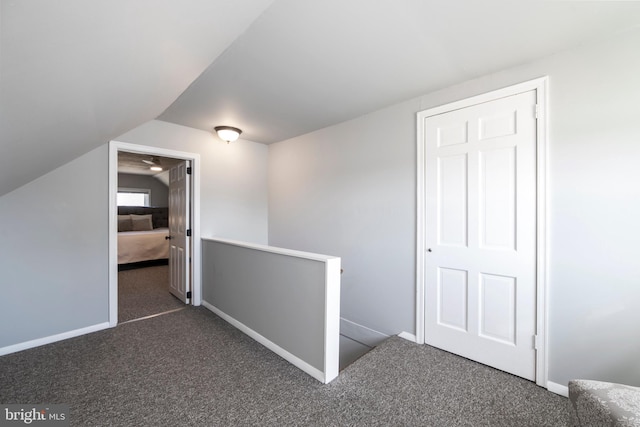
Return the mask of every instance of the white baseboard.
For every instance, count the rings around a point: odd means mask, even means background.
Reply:
[[[110,326],[109,322],[106,322],[62,333],[29,341],[0,348],[0,356],[1,356],[17,352],[68,339],[98,331],[109,328]]]
[[[560,384],[549,381],[547,381],[547,390],[556,394],[563,395],[561,396],[568,397],[569,394],[568,387]]]
[[[337,372],[334,377],[327,378],[325,373],[304,361],[250,328],[206,301],[202,300],[202,305],[241,331],[283,358],[319,381],[326,384],[337,377]]]
[[[366,345],[370,347],[375,347],[390,336],[382,333],[348,320],[344,318],[340,318],[340,334]]]
[[[415,335],[404,331],[397,335],[399,336],[399,337],[412,342],[417,343],[417,339]]]

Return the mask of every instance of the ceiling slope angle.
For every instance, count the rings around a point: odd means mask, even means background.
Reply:
[[[243,139],[271,144],[357,117],[401,101],[475,78],[542,58],[635,26],[640,22],[640,2],[591,2],[524,0],[520,1],[474,0],[409,0],[372,2],[368,0],[325,0],[321,1],[277,0],[160,116],[161,120],[209,131],[216,125],[234,126],[243,130]]]
[[[101,2],[80,0],[53,2],[46,0],[2,0],[0,37],[0,196],[9,192],[105,143],[129,130],[158,116],[270,5],[272,0],[189,0],[175,1],[139,0],[114,0]]]

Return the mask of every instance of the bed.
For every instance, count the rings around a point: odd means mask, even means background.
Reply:
[[[118,264],[120,265],[169,259],[169,241],[165,238],[169,235],[168,224],[168,208],[126,207],[118,207]]]

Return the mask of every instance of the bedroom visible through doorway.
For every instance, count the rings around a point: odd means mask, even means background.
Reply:
[[[118,212],[118,324],[181,308],[185,304],[169,292],[169,277],[170,272],[169,259],[170,238],[169,227],[170,218],[169,201],[169,173],[172,168],[186,161],[149,154],[142,154],[119,151],[118,156],[118,189],[116,203]]]
[[[110,326],[181,309],[196,299],[192,296],[199,296],[199,282],[194,280],[194,258],[199,260],[199,251],[194,250],[192,241],[196,231],[193,205],[194,199],[193,166],[199,159],[196,155],[128,144],[112,142],[110,149],[110,263],[109,298]],[[192,284],[198,283],[197,290]]]

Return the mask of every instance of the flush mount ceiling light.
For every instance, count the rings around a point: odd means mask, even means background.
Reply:
[[[237,140],[239,136],[242,132],[240,129],[234,127],[226,126],[218,126],[214,128],[219,138],[229,143]]]
[[[162,171],[163,169],[162,167],[158,166],[152,166],[151,165],[150,170],[155,171]]]

